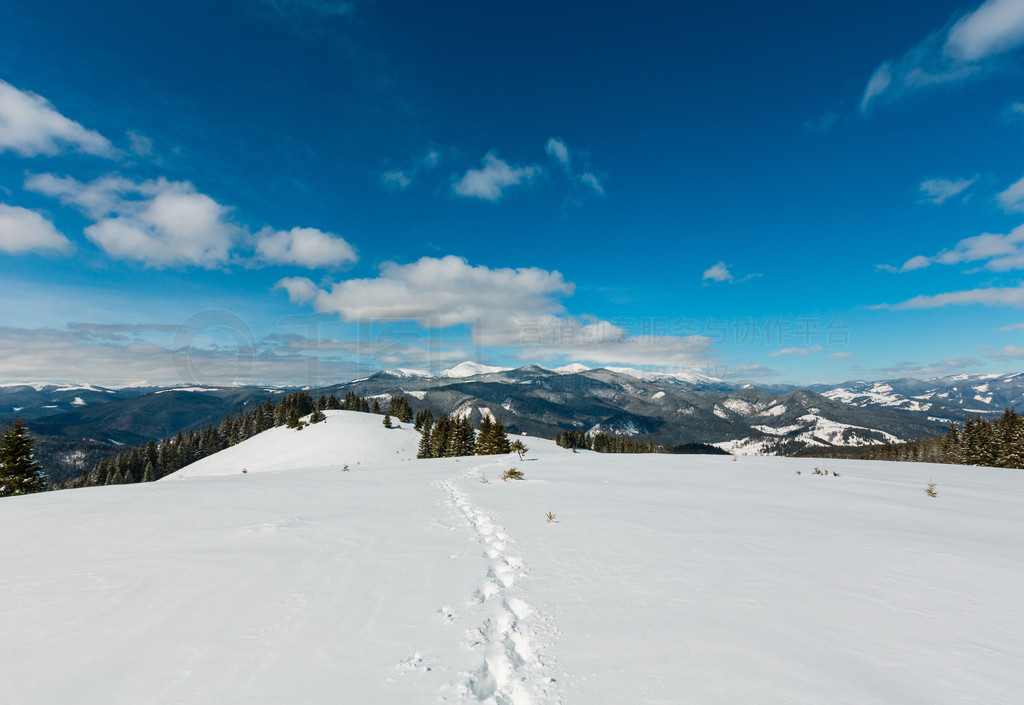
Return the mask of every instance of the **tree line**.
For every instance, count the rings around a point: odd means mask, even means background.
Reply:
[[[572,449],[583,449],[603,453],[669,453],[668,448],[640,439],[612,436],[601,432],[587,433],[582,430],[568,430],[556,434],[555,441],[560,447]]]
[[[997,467],[1020,469],[1024,468],[1024,418],[1012,409],[1006,409],[1002,416],[987,420],[981,417],[969,417],[961,427],[954,423],[945,435],[910,442],[868,446],[854,449],[809,449],[799,454],[817,457],[837,457],[908,462],[924,462]]]

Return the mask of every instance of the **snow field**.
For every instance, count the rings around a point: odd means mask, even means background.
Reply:
[[[0,500],[0,663],[5,663],[4,704],[375,703],[482,703],[508,705],[628,703],[1010,705],[1024,692],[1024,543],[1024,472],[913,464],[741,457],[577,454],[528,437],[529,456],[406,461],[415,431],[383,429],[379,417],[341,412],[305,430],[274,429],[154,484],[92,488]],[[515,465],[526,480],[501,482],[500,472]],[[839,471],[840,477],[811,475],[815,466]],[[922,491],[929,480],[937,484],[937,499]]]

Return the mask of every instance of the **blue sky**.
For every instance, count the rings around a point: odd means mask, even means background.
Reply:
[[[324,384],[389,366],[439,370],[466,359],[501,365],[582,363],[696,371],[734,380],[800,383],[1018,370],[1024,363],[1024,183],[1024,0],[881,2],[702,4],[402,3],[320,0],[242,0],[219,2],[5,2],[0,16],[0,381],[84,380],[108,384],[179,382]]]

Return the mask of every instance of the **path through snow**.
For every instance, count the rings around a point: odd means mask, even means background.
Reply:
[[[498,705],[534,705],[538,703],[561,703],[555,675],[557,663],[549,651],[557,632],[549,618],[535,610],[526,599],[519,584],[528,571],[522,559],[510,549],[513,539],[488,514],[474,507],[465,495],[449,481],[439,481],[438,485],[445,491],[450,506],[466,520],[475,538],[483,547],[482,557],[486,560],[486,572],[468,603],[483,606],[483,620],[479,627],[467,631],[467,645],[479,653],[482,662],[469,674],[461,689],[462,695]],[[475,477],[487,464],[472,469],[465,477]],[[442,614],[452,614],[447,608],[442,608]]]

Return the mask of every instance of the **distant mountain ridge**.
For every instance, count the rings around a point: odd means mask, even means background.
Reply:
[[[924,380],[904,379],[807,386],[739,384],[692,372],[658,372],[619,367],[592,369],[578,363],[551,369],[537,365],[509,368],[466,362],[435,374],[415,369],[384,370],[361,379],[310,390],[313,395],[335,393],[340,397],[350,391],[385,402],[393,394],[407,395],[415,409],[425,408],[478,422],[486,415],[497,417],[514,432],[549,437],[568,429],[633,437],[667,446],[704,442],[738,454],[791,454],[808,447],[853,446],[913,440],[943,434],[952,422],[962,422],[970,415],[992,416],[1011,406],[1024,410],[1024,372],[995,375],[957,375]],[[224,416],[288,390],[270,387],[213,387],[198,385],[110,388],[87,384],[34,384],[0,384],[0,425],[21,416],[40,439],[42,449],[74,468],[85,462],[79,449],[88,446],[88,459],[123,445],[134,445],[209,424],[218,425]]]

